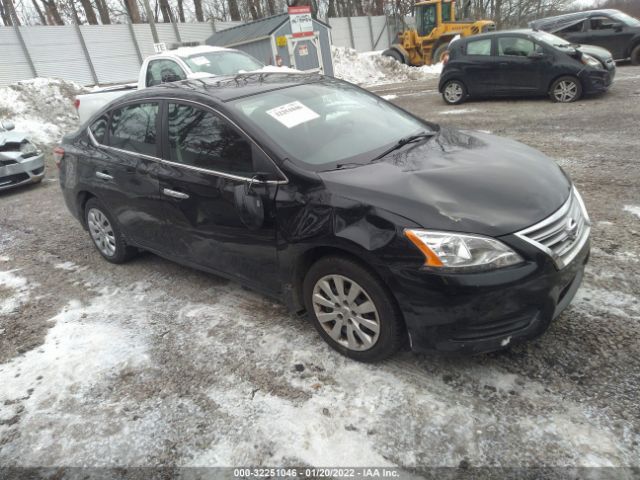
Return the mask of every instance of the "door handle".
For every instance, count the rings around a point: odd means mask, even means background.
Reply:
[[[163,188],[162,193],[163,191],[163,194],[174,198],[181,199],[188,199],[189,195],[186,193],[173,190],[167,188]]]
[[[113,180],[114,177],[113,176],[103,172],[97,171],[95,174],[97,178],[99,178],[105,180]]]

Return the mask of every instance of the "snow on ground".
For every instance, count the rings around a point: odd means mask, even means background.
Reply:
[[[15,270],[0,271],[0,315],[7,315],[18,310],[19,307],[25,303],[29,296],[29,291],[31,287],[25,278],[17,275]],[[0,328],[2,328],[2,324],[0,321]]]
[[[37,78],[15,83],[6,87],[0,87],[0,119],[8,119],[15,123],[16,131],[26,132],[38,146],[50,145],[59,141],[62,136],[76,129],[78,121],[76,112],[73,106],[73,100],[75,96],[88,90],[75,83],[59,79],[45,78]]]
[[[402,64],[389,57],[382,56],[380,52],[371,52],[359,53],[352,48],[332,46],[332,52],[334,72],[335,77],[360,85],[377,85],[391,83],[399,83],[433,78],[438,76],[443,68],[441,63],[433,66],[413,67]]]
[[[468,109],[457,109],[441,111],[438,113],[441,115],[458,115],[463,114],[472,113],[477,111],[477,109],[470,109],[466,108]]]
[[[623,210],[631,213],[640,219],[640,206],[632,205],[625,205]]]

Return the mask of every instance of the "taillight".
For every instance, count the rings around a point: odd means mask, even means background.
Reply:
[[[54,148],[53,153],[55,163],[58,168],[59,169],[61,165],[61,162],[65,154],[65,152],[63,148],[59,146]]]
[[[80,105],[80,100],[77,98],[75,98],[73,103],[76,110],[78,110]]]

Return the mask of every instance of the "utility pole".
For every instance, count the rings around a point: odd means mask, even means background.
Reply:
[[[154,42],[155,43],[160,43],[158,35],[155,24],[153,13],[149,4],[149,0],[143,0],[143,2],[151,30]]]

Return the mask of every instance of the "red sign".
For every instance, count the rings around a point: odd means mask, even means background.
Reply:
[[[313,36],[313,21],[311,13],[311,6],[295,6],[293,7],[288,7],[288,11],[290,18],[291,29],[293,37]]]

